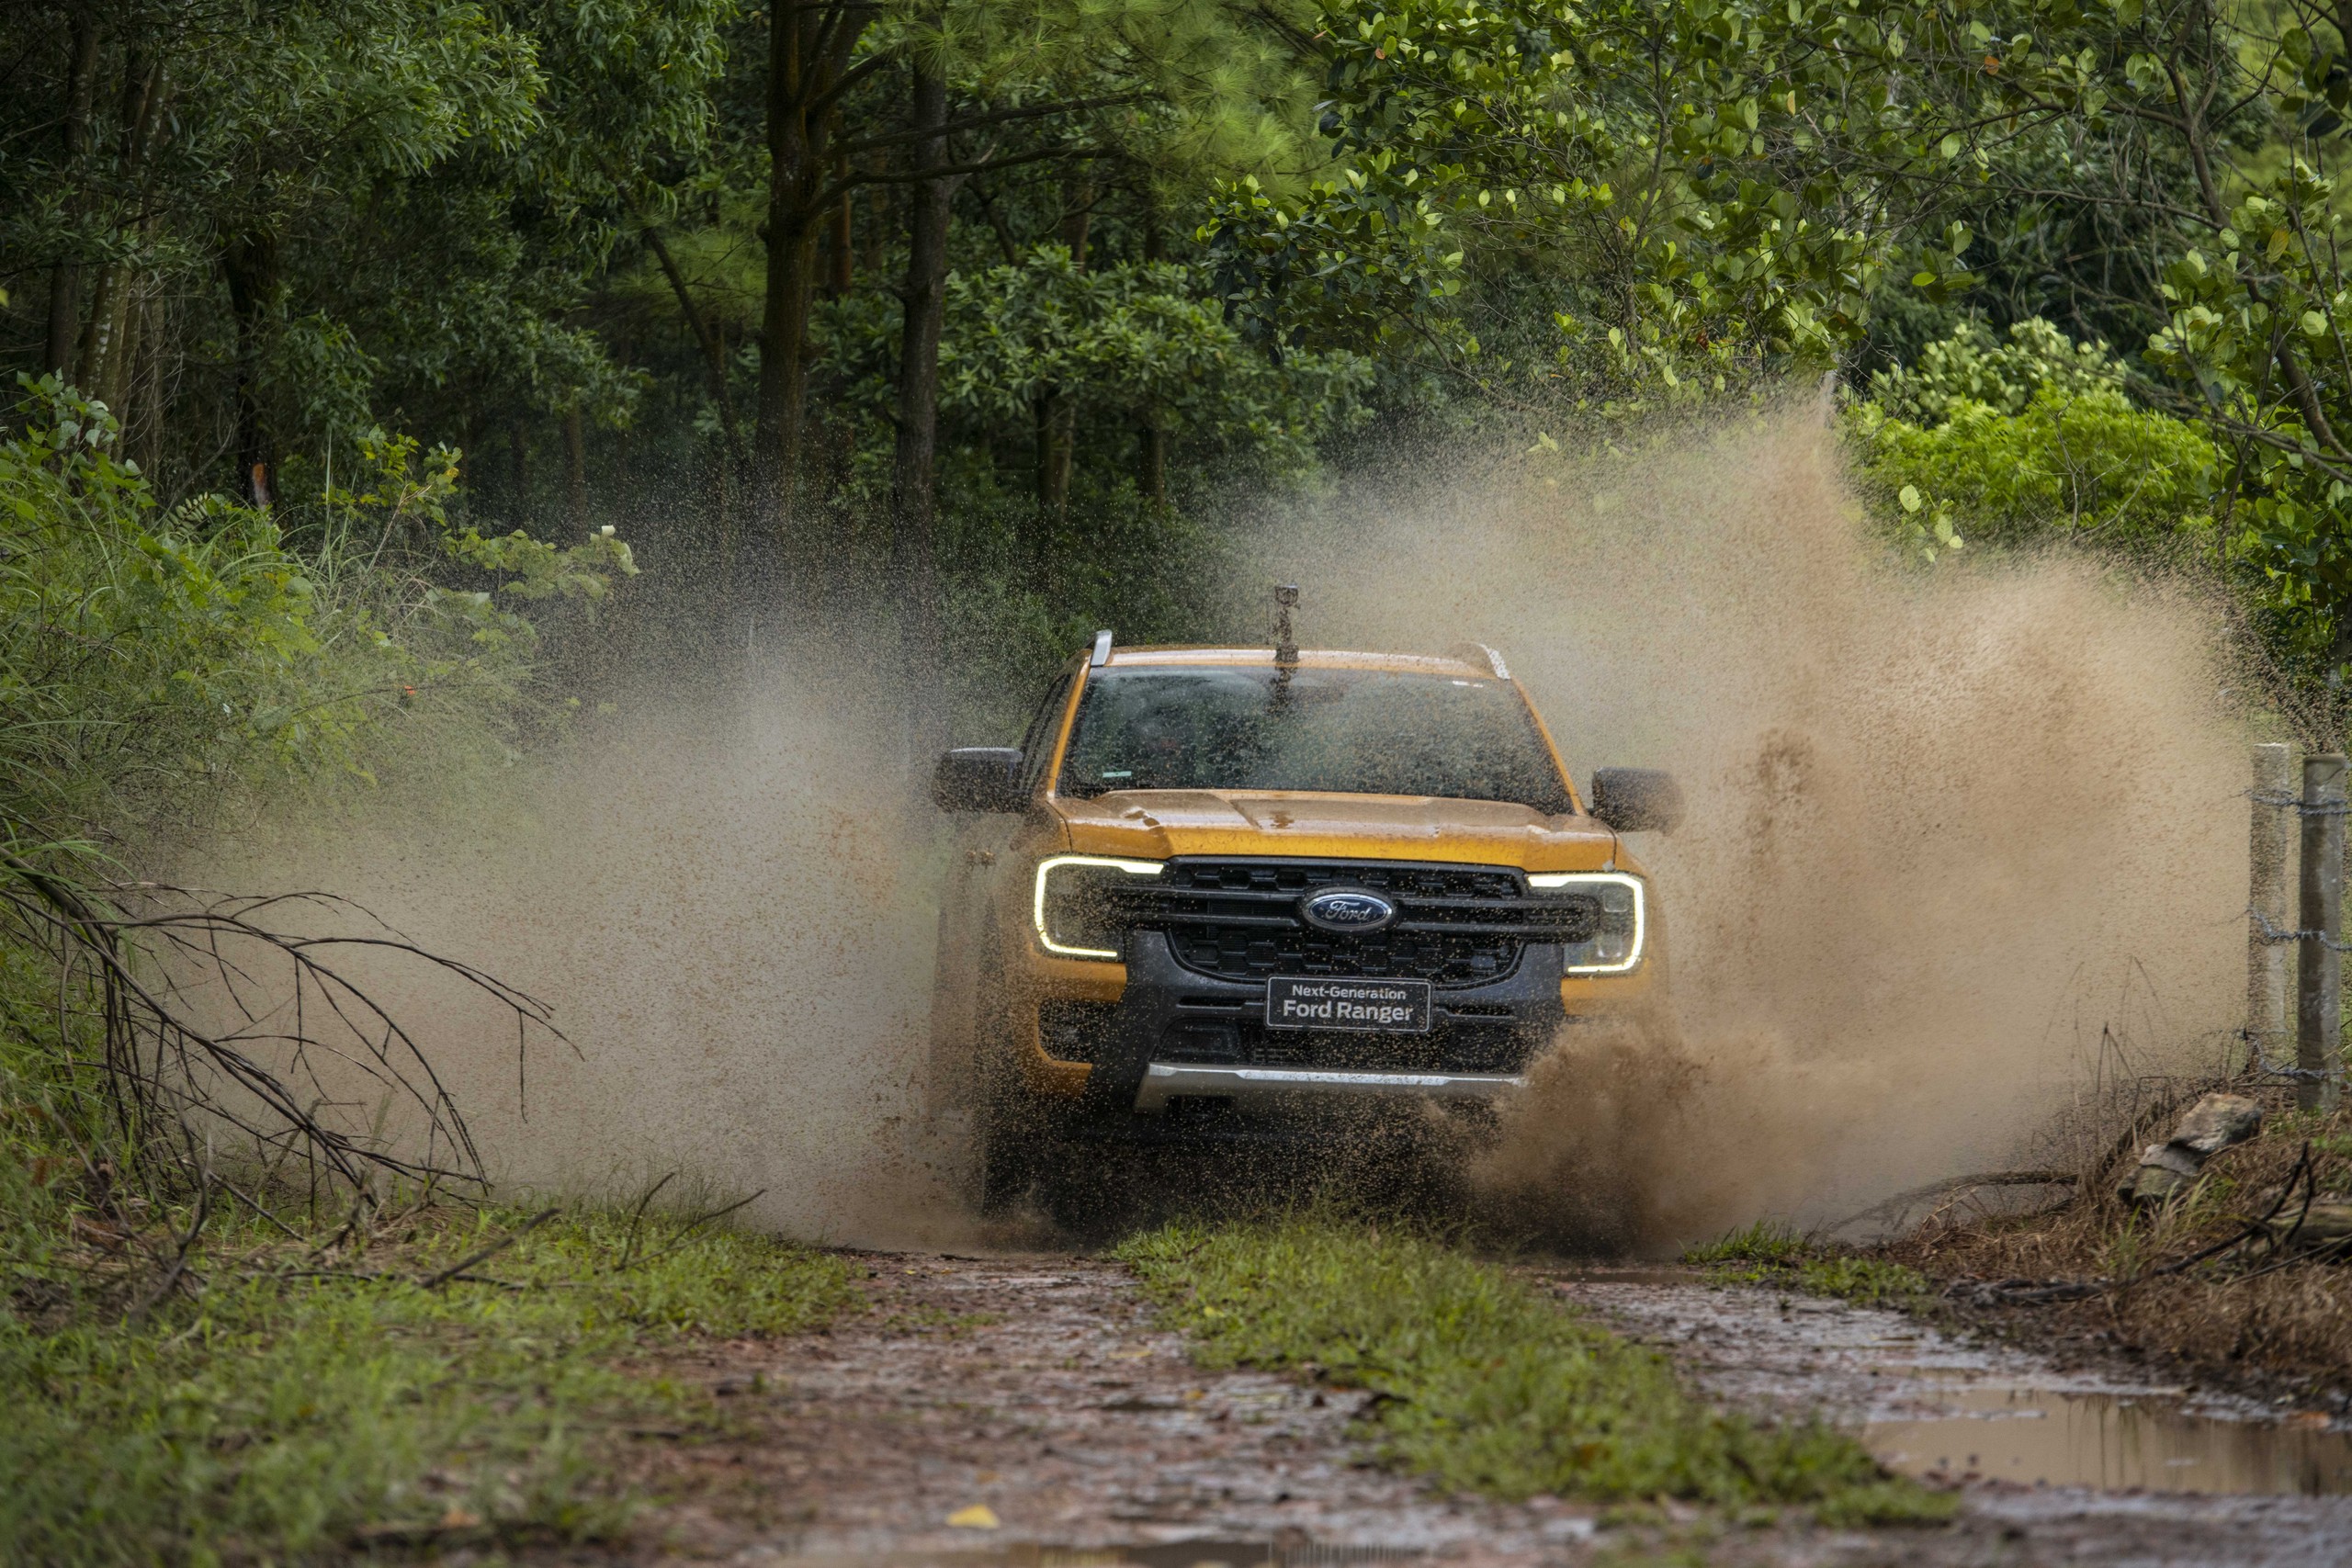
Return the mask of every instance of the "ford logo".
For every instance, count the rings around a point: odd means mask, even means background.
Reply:
[[[1388,926],[1397,916],[1397,907],[1380,895],[1359,889],[1326,889],[1304,898],[1300,907],[1302,917],[1311,925],[1328,931],[1351,933],[1376,931]]]

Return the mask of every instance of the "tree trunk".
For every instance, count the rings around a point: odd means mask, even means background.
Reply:
[[[699,310],[680,267],[656,228],[649,223],[640,230],[672,288],[686,323],[703,352],[720,423],[728,463],[741,464],[744,457],[729,385],[724,342],[718,327]]]
[[[236,448],[240,490],[248,504],[263,509],[270,505],[275,453],[267,436],[260,398],[259,378],[268,314],[275,305],[277,256],[275,237],[248,233],[231,242],[224,249],[222,263],[230,295],[235,331],[235,384]]]
[[[583,419],[577,399],[566,408],[563,420],[566,452],[566,506],[568,523],[576,535],[586,526],[587,499]]]
[[[933,176],[912,186],[892,494],[893,563],[901,605],[901,631],[911,690],[918,694],[912,750],[919,761],[935,742],[936,682],[942,665],[934,540],[938,392],[947,243],[954,184],[949,176]],[[912,130],[935,131],[946,122],[946,93],[944,79],[917,64],[912,86]],[[913,153],[918,170],[938,169],[947,163],[947,139],[942,132],[915,142]]]
[[[844,189],[842,196],[830,216],[828,293],[831,299],[844,298],[854,288],[855,260],[853,220],[854,192]],[[835,177],[837,183],[846,184],[849,169],[846,158],[836,156]]]
[[[1074,458],[1076,403],[1057,389],[1048,389],[1039,397],[1037,408],[1037,496],[1040,512],[1046,522],[1057,528],[1067,519],[1069,492]],[[1063,213],[1057,234],[1078,269],[1083,271],[1087,265],[1093,187],[1083,181],[1069,181],[1064,186]]]
[[[1139,429],[1140,462],[1137,477],[1138,489],[1152,506],[1164,508],[1167,503],[1168,436],[1166,432],[1159,423],[1155,413],[1148,411]]]
[[[106,401],[119,385],[122,342],[130,300],[135,286],[130,260],[112,262],[101,272],[82,338],[77,378],[84,389]],[[152,184],[149,153],[163,97],[163,67],[134,49],[127,57],[119,107],[121,141],[114,159],[118,178],[138,186],[143,195]],[[133,223],[134,233],[143,238],[144,220]]]
[[[89,120],[94,100],[97,51],[97,32],[93,13],[80,8],[72,16],[72,61],[69,72],[67,103],[62,129],[67,165],[78,171],[76,177],[86,178],[88,171],[80,168],[89,151]],[[51,267],[46,340],[45,367],[67,382],[74,378],[76,330],[79,319],[81,270],[78,261],[62,261]],[[78,200],[70,205],[78,210]]]
[[[806,338],[819,231],[822,223],[827,147],[835,116],[834,92],[874,9],[862,4],[813,2],[771,8],[766,108],[770,189],[763,235],[767,261],[761,342],[762,369],[753,438],[755,509],[777,546],[788,543],[800,468],[807,387]]]
[[[1137,483],[1142,495],[1152,506],[1165,508],[1167,502],[1168,433],[1160,423],[1159,411],[1148,406],[1138,428],[1140,457]],[[1147,209],[1142,226],[1142,258],[1148,265],[1165,261],[1165,233],[1156,212]]]
[[[165,412],[162,399],[165,384],[162,369],[166,329],[165,307],[158,293],[147,293],[134,324],[130,401],[136,423],[126,420],[125,446],[144,473],[153,476],[159,472]]]
[[[527,522],[531,511],[527,460],[528,440],[525,423],[518,419],[510,423],[508,428],[509,483],[511,488],[515,523],[519,525]]]
[[[112,333],[116,344],[103,384],[103,398],[119,423],[122,434],[121,448],[127,456],[134,409],[132,396],[141,346],[141,328],[146,309],[145,291],[138,287],[136,278],[126,276],[116,303]]]
[[[1066,519],[1071,468],[1075,408],[1057,388],[1046,388],[1037,397],[1035,403],[1036,460],[1035,489],[1039,515],[1047,525],[1046,537]]]
[[[87,395],[102,398],[101,385],[104,379],[118,291],[122,281],[123,268],[118,263],[101,267],[92,292],[86,319],[83,324],[75,362],[74,380]]]

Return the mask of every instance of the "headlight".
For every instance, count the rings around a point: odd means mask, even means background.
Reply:
[[[1060,854],[1040,862],[1035,878],[1033,925],[1045,951],[1061,956],[1102,960],[1121,959],[1125,925],[1117,908],[1119,890],[1135,886],[1136,878],[1157,876],[1162,870],[1161,863]]]
[[[1645,888],[1640,878],[1623,874],[1563,873],[1532,874],[1528,877],[1530,887],[1540,892],[1573,892],[1596,898],[1601,914],[1595,934],[1584,942],[1567,944],[1564,951],[1566,973],[1572,975],[1604,975],[1628,973],[1641,962],[1645,943]]]

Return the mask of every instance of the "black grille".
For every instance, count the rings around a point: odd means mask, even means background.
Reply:
[[[1119,888],[1115,918],[1130,928],[1163,931],[1177,961],[1189,970],[1233,980],[1251,980],[1272,975],[1370,976],[1427,979],[1443,987],[1481,986],[1512,974],[1527,940],[1573,943],[1589,939],[1600,926],[1598,901],[1582,896],[1532,897],[1521,874],[1510,868],[1398,863],[1184,858],[1172,861],[1149,885]],[[1369,888],[1398,905],[1399,916],[1389,927],[1373,933],[1330,933],[1308,925],[1300,914],[1300,900],[1317,890],[1333,886]]]
[[[1257,1020],[1185,1020],[1170,1025],[1153,1059],[1173,1063],[1400,1072],[1513,1073],[1522,1070],[1538,1038],[1537,1032],[1510,1022],[1453,1021],[1420,1035],[1268,1029]]]

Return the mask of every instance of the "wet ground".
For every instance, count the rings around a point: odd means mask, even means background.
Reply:
[[[2316,1495],[2347,1484],[2345,1436],[2307,1422],[2248,1424],[2252,1411],[2167,1390],[2067,1375],[2017,1351],[1960,1344],[1900,1315],[1753,1290],[1716,1290],[1680,1271],[1539,1270],[1545,1287],[1668,1351],[1726,1402],[1855,1423],[1891,1465],[1963,1487],[1963,1518],[1947,1529],[1871,1532],[1720,1528],[1684,1509],[1626,1525],[1555,1498],[1512,1505],[1445,1497],[1371,1462],[1354,1428],[1361,1397],[1257,1373],[1195,1370],[1118,1267],[1080,1258],[865,1257],[872,1308],[823,1337],[706,1348],[665,1369],[718,1393],[726,1430],[716,1438],[649,1431],[633,1442],[627,1478],[664,1496],[625,1551],[566,1552],[543,1561],[1018,1565],[1331,1563],[1575,1564],[1681,1551],[1705,1562],[1799,1564],[2336,1564],[2352,1562],[2352,1496]]]

